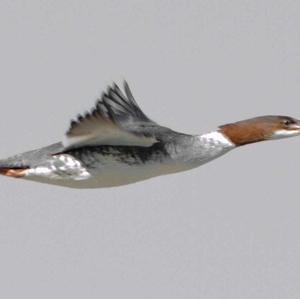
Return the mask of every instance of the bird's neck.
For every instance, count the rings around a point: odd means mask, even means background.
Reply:
[[[252,143],[263,141],[269,139],[271,137],[269,132],[274,131],[270,127],[274,124],[265,124],[261,121],[257,121],[257,118],[252,118],[254,119],[245,120],[220,126],[219,131],[222,134],[235,145],[240,146]]]
[[[184,140],[180,145],[180,149],[177,153],[177,159],[183,161],[185,165],[189,168],[193,168],[199,166],[212,160],[226,153],[235,147],[235,145],[219,131],[217,130],[211,132],[200,135],[194,136],[189,138],[189,140]]]
[[[235,147],[235,145],[223,132],[219,130],[214,130],[216,131],[211,131],[211,132],[200,135],[197,136],[197,140],[198,138],[200,144],[205,145],[209,148],[221,147],[224,148],[231,148]]]

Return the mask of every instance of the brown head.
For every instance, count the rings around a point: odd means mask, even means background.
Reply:
[[[228,124],[221,126],[219,130],[237,146],[239,146],[260,141],[276,139],[295,136],[300,134],[300,121],[291,117],[285,116],[262,116],[237,122]]]

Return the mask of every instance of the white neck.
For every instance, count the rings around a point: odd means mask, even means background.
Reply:
[[[211,131],[213,132],[206,133],[198,136],[200,142],[208,143],[207,142],[212,144],[213,145],[221,145],[224,147],[235,147],[235,146],[224,134],[219,131]]]
[[[196,136],[194,142],[193,147],[193,151],[190,157],[191,157],[190,161],[192,165],[192,167],[196,167],[208,162],[226,153],[236,146],[219,131],[212,131],[212,132]]]

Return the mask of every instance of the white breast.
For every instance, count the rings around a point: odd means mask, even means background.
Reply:
[[[25,177],[24,179],[36,181],[43,183],[51,184],[75,188],[98,188],[118,186],[129,184],[145,180],[157,176],[186,170],[184,165],[173,163],[151,163],[135,165],[128,165],[116,162],[89,171],[81,166],[70,175],[70,171],[61,173],[62,169],[58,170],[49,170],[49,168],[39,167],[32,169],[30,174]]]
[[[50,184],[59,185],[75,188],[94,188],[109,187],[129,184],[148,179],[156,176],[184,171],[201,165],[224,154],[235,146],[221,133],[216,131],[206,134],[188,138],[178,143],[175,143],[165,146],[170,156],[156,161],[147,161],[146,163],[134,164],[129,164],[123,163],[113,158],[113,155],[103,158],[95,165],[90,169],[85,168],[81,162],[70,155],[65,154],[54,156],[52,160],[48,161],[47,164],[31,169],[26,179],[37,181]]]

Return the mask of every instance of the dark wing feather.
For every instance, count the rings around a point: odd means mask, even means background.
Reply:
[[[64,145],[66,149],[82,146],[103,145],[116,145],[149,146],[153,145],[157,140],[151,133],[154,127],[160,127],[145,115],[136,102],[126,81],[124,87],[125,95],[116,84],[107,88],[107,92],[102,94],[101,98],[97,101],[94,109],[83,116],[79,115],[77,119],[72,121],[69,129],[66,134]]]

